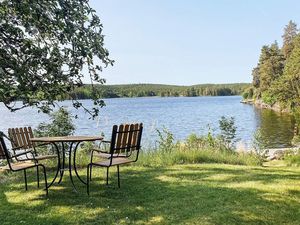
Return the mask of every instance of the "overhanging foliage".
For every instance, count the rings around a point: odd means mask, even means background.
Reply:
[[[102,25],[99,18],[94,11],[89,5],[88,0],[58,0],[48,1],[26,0],[3,0],[0,4],[0,101],[4,103],[6,107],[12,111],[15,111],[25,107],[32,106],[36,107],[44,112],[49,112],[55,105],[56,100],[60,100],[64,94],[73,91],[75,87],[79,87],[83,85],[83,78],[85,72],[89,74],[92,83],[98,83],[102,84],[106,81],[99,76],[103,66],[113,65],[113,60],[109,59],[109,55],[108,51],[104,46],[104,36],[102,33]],[[73,98],[73,107],[78,108],[82,107],[93,117],[98,115],[99,107],[103,106],[104,102],[98,98],[98,93],[94,91],[92,97],[94,101],[94,109],[86,109],[76,98]],[[14,104],[16,100],[20,100],[23,104],[19,105]]]

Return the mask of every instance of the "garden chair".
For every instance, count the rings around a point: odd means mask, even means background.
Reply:
[[[27,150],[33,150],[32,152],[34,156],[35,160],[43,160],[52,159],[58,157],[57,155],[41,155],[37,154],[36,147],[47,145],[49,143],[45,143],[38,145],[35,143],[31,143],[30,138],[34,137],[31,127],[22,127],[20,128],[9,128],[8,131],[9,138],[10,138],[13,149],[15,149],[26,151]],[[30,159],[31,154],[28,156],[26,153],[25,157],[25,161],[26,160]],[[18,156],[17,160],[20,161],[24,160],[24,159],[20,159]],[[14,154],[15,153],[17,152],[14,150]],[[24,154],[23,157],[24,158]]]
[[[37,145],[37,144],[30,141],[31,140],[29,139],[34,137],[33,132],[31,127],[22,127],[18,128],[9,128],[8,130],[8,134],[11,142],[12,148],[13,151],[15,155],[19,152],[22,152],[30,150],[27,154],[22,154],[16,157],[15,159],[20,162],[30,160],[35,160],[38,162],[42,160],[46,160],[56,158],[58,157],[58,171],[59,169],[60,160],[58,156],[59,155],[41,155],[37,154],[36,147],[38,147],[48,145],[48,143],[44,143]],[[37,166],[37,179],[39,180],[39,169]],[[38,183],[38,188],[39,186],[39,182]]]
[[[90,181],[92,177],[92,166],[103,167],[107,168],[106,184],[108,184],[108,177],[109,167],[113,166],[117,166],[118,182],[118,187],[120,187],[120,182],[119,165],[126,164],[136,162],[138,159],[139,153],[141,146],[141,140],[143,128],[143,124],[142,123],[138,124],[122,124],[119,126],[115,125],[113,126],[109,152],[102,151],[101,149],[93,149],[91,153],[91,157],[90,162],[87,167],[87,192],[89,195],[89,189]],[[99,162],[99,159],[94,161],[94,155],[100,156],[101,160]]]
[[[0,167],[1,170],[5,170],[15,172],[24,170],[25,188],[25,190],[28,190],[27,179],[26,171],[27,169],[36,168],[38,172],[38,167],[42,167],[45,180],[45,185],[46,195],[48,195],[48,188],[47,181],[46,170],[44,165],[38,163],[38,162],[34,157],[34,155],[32,155],[32,159],[31,161],[27,161],[23,160],[24,161],[18,161],[17,158],[23,155],[27,154],[32,153],[33,150],[29,150],[16,154],[11,154],[8,150],[4,140],[4,138],[9,139],[3,132],[0,132],[0,159],[5,160],[7,161],[7,165],[5,166]],[[38,187],[39,185],[39,177],[37,176]]]

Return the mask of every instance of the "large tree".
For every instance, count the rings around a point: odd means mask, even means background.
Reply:
[[[278,93],[278,99],[279,101],[289,103],[292,107],[299,106],[300,106],[300,102],[299,104],[300,98],[300,35],[297,35],[294,40],[294,47],[292,52],[286,63],[284,70],[283,76],[282,77],[279,81],[276,87],[278,87],[276,89]]]
[[[284,55],[286,59],[289,57],[294,47],[293,40],[296,36],[298,32],[297,25],[297,24],[290,20],[288,24],[289,25],[286,25],[284,29],[284,33],[282,36],[283,40],[283,44],[282,49]]]
[[[259,93],[266,91],[272,84],[272,83],[282,75],[284,66],[284,58],[279,47],[278,46],[277,41],[270,46],[266,46],[266,45],[262,47],[258,65],[254,68],[252,72],[253,78],[253,86],[259,89]]]
[[[46,112],[55,106],[55,101],[60,99],[68,93],[72,92],[77,87],[83,85],[83,79],[85,72],[89,76],[92,83],[104,83],[105,81],[99,75],[103,68],[114,63],[109,57],[108,51],[104,46],[104,36],[102,33],[102,25],[99,18],[94,10],[90,6],[88,0],[54,0],[50,1],[28,0],[2,0],[0,6],[0,101],[4,103],[6,107],[13,111],[29,106],[35,106],[41,110]],[[93,109],[88,109],[75,99],[73,99],[73,106],[77,108],[82,107],[93,116],[98,115],[98,106],[103,106],[103,101],[98,99],[97,93],[93,92],[93,98],[95,106]],[[20,100],[22,104],[15,104],[15,100]]]

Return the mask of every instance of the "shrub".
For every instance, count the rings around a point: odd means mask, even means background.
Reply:
[[[71,115],[65,108],[61,107],[58,111],[55,112],[50,114],[50,123],[46,123],[44,122],[38,125],[37,129],[33,132],[35,132],[35,136],[39,137],[46,136],[66,136],[71,135],[75,132],[75,127],[73,123]]]
[[[253,88],[249,88],[245,90],[242,95],[243,99],[252,99],[254,94],[254,92]]]
[[[235,125],[235,121],[234,117],[226,118],[223,115],[219,121],[219,127],[221,132],[220,134],[220,138],[222,142],[226,149],[233,149],[236,142],[237,142],[236,133],[237,128]]]
[[[233,151],[224,151],[224,145],[221,139],[215,136],[209,128],[208,134],[203,136],[198,136],[194,134],[189,135],[185,141],[179,144],[174,144],[173,139],[173,135],[169,130],[164,129],[163,131],[158,131],[159,135],[159,143],[158,148],[149,150],[145,150],[141,151],[140,158],[137,164],[145,166],[160,166],[177,164],[192,163],[222,163],[227,164],[250,165],[260,165],[263,163],[260,159],[256,154],[252,153],[240,153]]]
[[[66,136],[71,135],[75,132],[75,127],[73,123],[71,115],[65,108],[61,107],[59,110],[55,112],[50,114],[50,122],[48,123],[43,122],[38,125],[37,129],[34,130],[34,132],[35,136],[39,137],[54,136]],[[50,145],[47,145],[47,147],[39,147],[38,151],[41,152],[52,152],[52,154],[54,154],[56,150],[55,151],[54,146]],[[64,148],[68,148],[67,144]]]
[[[248,94],[248,98],[251,98],[249,99],[253,98],[254,94],[254,91],[252,87],[250,88],[249,89]]]
[[[220,142],[217,137],[214,136],[216,135],[214,135],[212,130],[209,124],[208,125],[208,132],[206,136],[204,136],[205,146],[202,147],[204,147],[215,148],[220,149]]]
[[[258,129],[257,129],[253,136],[252,141],[252,146],[254,151],[257,156],[261,158],[261,160],[265,159],[266,158],[266,154],[267,152],[265,150],[268,145],[268,141],[263,138],[262,133],[260,128]]]
[[[184,142],[180,145],[182,149],[187,149],[185,150],[192,149],[216,149],[220,150],[222,149],[222,145],[221,141],[218,137],[214,135],[209,125],[208,126],[208,132],[206,135],[200,136],[195,135],[197,134],[192,134],[188,136]]]
[[[262,93],[262,98],[263,102],[267,104],[272,105],[276,102],[276,97],[272,95],[272,94],[267,91]]]
[[[296,150],[298,151],[286,151],[284,155],[284,159],[289,166],[300,166],[300,149]]]
[[[294,146],[299,146],[300,144],[300,135],[294,135],[292,141],[291,139],[291,144]]]
[[[196,136],[198,135],[193,133],[187,137],[185,142],[183,146],[184,148],[185,146],[190,149],[191,148],[198,149],[202,148],[206,145],[207,141],[206,143],[206,138],[202,136]]]
[[[242,95],[243,99],[248,99],[249,93],[248,92],[244,92]]]
[[[168,154],[164,153],[160,151],[149,151],[145,150],[141,152],[137,165],[150,166],[161,166],[178,164],[199,163],[218,163],[240,165],[250,165],[255,166],[262,165],[261,161],[255,154],[251,153],[239,153],[231,151],[221,151],[210,149],[181,149],[176,147]]]
[[[158,139],[157,141],[159,150],[161,150],[163,152],[169,152],[173,149],[175,144],[174,143],[174,137],[172,133],[166,128],[164,127],[161,132],[159,129],[156,130],[158,134]]]

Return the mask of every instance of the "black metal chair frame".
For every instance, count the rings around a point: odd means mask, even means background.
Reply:
[[[102,141],[102,143],[110,143],[110,148],[109,152],[98,149],[93,149],[91,152],[90,162],[87,167],[87,192],[89,196],[89,190],[90,182],[92,179],[92,166],[103,167],[107,167],[106,178],[106,183],[108,186],[109,167],[113,166],[117,166],[118,184],[119,189],[120,187],[120,177],[119,166],[122,164],[126,164],[136,162],[138,159],[141,146],[141,140],[143,128],[143,124],[141,123],[139,124],[124,124],[126,125],[121,124],[120,126],[114,125],[112,131],[111,141]],[[94,152],[100,153],[102,158],[107,159],[108,164],[101,164],[93,162]],[[118,159],[123,159],[128,159],[126,162],[117,163],[113,162]],[[128,160],[133,154],[135,151],[135,158]],[[134,139],[134,134],[136,139],[134,145],[132,142]]]
[[[28,189],[27,181],[27,177],[26,170],[32,168],[36,168],[37,170],[37,184],[39,188],[39,179],[38,168],[41,167],[42,167],[45,181],[45,187],[46,195],[48,195],[48,189],[47,182],[46,169],[44,165],[43,164],[39,164],[37,160],[34,157],[34,153],[33,155],[32,150],[29,150],[21,153],[15,154],[12,155],[8,150],[6,145],[4,139],[5,138],[10,141],[10,139],[2,132],[0,132],[0,144],[1,144],[0,148],[2,148],[4,155],[0,154],[0,159],[6,159],[8,167],[9,168],[5,169],[13,172],[24,171],[25,187],[26,192]],[[32,154],[33,158],[29,159],[35,162],[34,163],[33,165],[25,166],[22,168],[18,169],[14,169],[13,163],[13,159],[15,159],[17,162],[17,158],[20,156],[30,154],[28,153]],[[25,161],[27,160],[23,160],[21,161]]]

